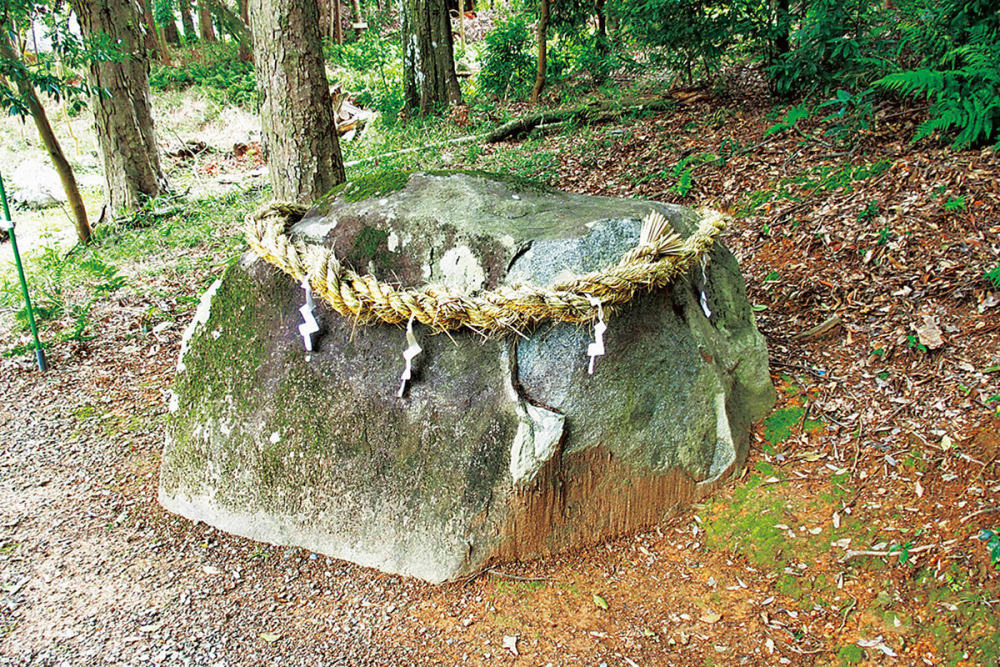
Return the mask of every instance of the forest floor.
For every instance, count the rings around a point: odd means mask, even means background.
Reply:
[[[580,192],[715,206],[735,215],[725,241],[740,261],[760,327],[768,342],[780,404],[754,431],[746,470],[711,501],[670,514],[648,532],[537,562],[501,566],[468,580],[435,587],[293,549],[253,543],[168,514],[155,501],[162,432],[181,332],[203,287],[241,248],[239,221],[263,196],[253,188],[100,237],[98,252],[127,276],[127,285],[93,306],[89,328],[98,338],[61,342],[49,349],[53,369],[40,375],[24,354],[0,362],[0,664],[521,664],[525,665],[994,664],[1000,659],[1000,577],[979,534],[1000,527],[1000,293],[982,275],[1000,263],[1000,166],[991,150],[955,152],[930,142],[908,143],[919,113],[887,108],[875,128],[845,148],[821,134],[824,124],[806,119],[781,132],[767,133],[780,119],[764,95],[720,93],[664,113],[503,144],[424,152],[419,167],[502,168]],[[221,155],[192,162],[174,159],[172,170],[256,169],[255,163]],[[27,340],[8,325],[0,349]],[[70,322],[52,322],[43,333],[51,337]]]

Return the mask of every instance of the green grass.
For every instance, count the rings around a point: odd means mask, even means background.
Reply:
[[[145,211],[121,221],[97,226],[91,245],[74,247],[67,253],[55,246],[47,246],[26,254],[23,260],[35,307],[44,317],[40,318],[40,337],[46,345],[58,344],[70,337],[87,338],[89,310],[103,302],[129,295],[141,301],[155,298],[175,297],[180,306],[172,313],[147,313],[165,320],[187,311],[197,303],[197,295],[217,271],[244,248],[240,221],[267,197],[263,191],[234,191],[222,196],[178,203],[167,198],[150,202]],[[26,332],[26,323],[15,315],[24,307],[16,274],[11,270],[0,276],[0,307],[4,328],[14,333],[14,342],[0,338],[0,350],[10,354],[29,354],[31,350],[23,345],[11,345]],[[162,287],[151,285],[152,277],[159,283],[182,285],[172,293],[165,293]],[[151,213],[162,208],[170,211],[162,216]],[[165,208],[164,202],[175,204]],[[107,280],[113,273],[116,280]]]

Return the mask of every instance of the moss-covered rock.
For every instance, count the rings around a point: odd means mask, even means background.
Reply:
[[[299,331],[302,288],[265,263],[248,256],[207,293],[183,347],[161,473],[160,500],[168,509],[250,538],[300,546],[382,569],[440,582],[474,570],[490,560],[533,557],[652,525],[671,507],[706,495],[745,458],[749,424],[773,404],[764,343],[756,329],[735,260],[719,245],[703,275],[700,268],[668,289],[639,297],[608,322],[607,353],[587,375],[590,329],[558,324],[503,341],[485,340],[471,330],[439,336],[420,326],[415,329],[423,350],[405,398],[396,398],[405,342],[402,330],[386,325],[362,327],[319,305],[315,352],[305,353]],[[482,175],[413,172],[364,186],[365,199],[331,191],[291,232],[329,246],[358,271],[408,285],[434,281],[471,292],[517,281],[548,283],[567,273],[593,270],[612,263],[637,242],[640,219],[653,207],[663,212],[680,232],[689,233],[698,218],[688,209],[652,203],[579,196],[537,189]]]

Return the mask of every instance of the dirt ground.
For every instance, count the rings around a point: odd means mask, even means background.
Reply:
[[[1000,577],[979,534],[1000,527],[1000,368],[998,296],[981,275],[1000,261],[1000,171],[992,151],[952,152],[928,142],[908,144],[915,116],[891,108],[855,149],[836,146],[809,124],[766,137],[770,109],[750,100],[721,97],[686,106],[679,111],[596,130],[587,140],[557,134],[540,143],[559,158],[559,183],[568,190],[719,206],[737,216],[725,241],[740,260],[761,328],[768,341],[780,405],[754,430],[747,470],[707,504],[677,510],[647,532],[539,562],[499,566],[465,581],[434,587],[293,549],[252,543],[167,514],[154,500],[166,404],[183,323],[150,329],[144,319],[154,297],[131,296],[95,313],[102,337],[54,350],[51,371],[40,375],[25,356],[0,362],[0,665],[122,664],[187,665],[445,664],[590,665],[990,665],[1000,660]],[[735,144],[724,164],[707,158],[690,171],[691,189],[681,197],[675,166],[687,156],[723,153]],[[155,305],[168,315],[188,286],[170,284]]]

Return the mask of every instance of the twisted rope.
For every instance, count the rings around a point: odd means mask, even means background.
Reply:
[[[631,300],[637,293],[667,286],[705,255],[726,225],[724,218],[715,211],[703,211],[698,229],[686,240],[673,232],[661,214],[653,211],[644,220],[639,244],[625,254],[617,264],[598,271],[579,275],[550,286],[527,284],[505,285],[493,290],[470,295],[433,284],[412,288],[400,288],[367,275],[361,275],[340,263],[330,249],[288,236],[287,229],[304,215],[306,209],[300,205],[277,202],[266,205],[247,219],[247,242],[258,256],[301,283],[308,276],[313,290],[334,310],[363,324],[380,321],[392,324],[404,324],[412,318],[441,332],[467,326],[485,334],[519,333],[547,319],[575,323],[587,323],[596,319],[597,311],[587,295],[598,298],[606,312]]]

